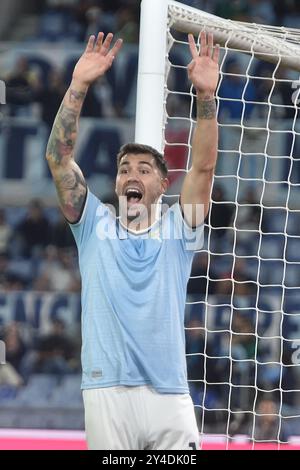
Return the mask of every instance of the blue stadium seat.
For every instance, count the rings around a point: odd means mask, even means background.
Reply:
[[[285,233],[286,218],[286,213],[285,209],[273,209],[267,208],[269,209],[265,209],[267,219],[268,231],[268,232],[281,233]]]
[[[281,285],[283,281],[283,273],[284,265],[283,261],[261,260],[260,264],[259,283],[265,285],[267,284],[272,285],[277,284]]]
[[[259,252],[259,256],[262,258],[272,259],[277,258],[282,259],[285,241],[285,236],[283,235],[270,235],[264,234],[261,240],[261,244]]]
[[[287,229],[287,233],[290,235],[300,235],[300,229],[299,231],[300,223],[300,216],[299,212],[289,212],[288,215]]]
[[[300,242],[300,237],[298,238],[294,238],[288,237],[287,241],[286,254],[286,260],[292,262],[300,262],[300,248],[299,250]]]
[[[45,406],[47,405],[55,387],[56,387],[58,382],[58,378],[54,375],[41,374],[37,374],[31,376],[26,386],[22,389],[20,391],[17,397],[17,400],[20,405],[41,405]]]
[[[66,375],[62,380],[59,385],[53,391],[50,402],[51,406],[62,406],[65,408],[70,408],[78,407],[82,406],[82,393],[80,388],[81,386],[81,375]]]
[[[81,30],[80,26],[74,21],[72,17],[68,12],[58,11],[48,11],[40,17],[40,23],[39,27],[38,38],[47,41],[53,42],[65,39],[72,39],[76,41],[80,38]]]
[[[23,278],[29,280],[33,279],[32,278],[33,272],[33,264],[32,260],[31,260],[17,259],[19,260],[14,260],[10,262],[9,269],[12,273],[19,275]]]
[[[285,282],[285,286],[290,287],[299,287],[300,279],[300,264],[287,264],[286,267]]]

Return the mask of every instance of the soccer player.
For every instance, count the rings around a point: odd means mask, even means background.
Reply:
[[[86,49],[74,69],[72,81],[56,117],[47,148],[47,158],[57,190],[61,209],[70,225],[77,243],[82,281],[82,356],[83,378],[82,382],[87,440],[90,449],[144,449],[181,450],[199,448],[199,438],[193,405],[188,389],[185,357],[184,314],[186,291],[194,251],[202,246],[203,222],[208,211],[212,181],[217,155],[217,140],[218,136],[214,95],[218,80],[218,66],[219,46],[213,47],[213,36],[202,32],[201,37],[201,49],[199,55],[193,36],[188,35],[192,60],[188,67],[188,74],[197,94],[197,121],[192,144],[192,166],[186,175],[182,187],[180,200],[162,215],[161,197],[168,187],[167,168],[163,155],[151,147],[139,144],[128,144],[122,147],[117,157],[116,193],[122,202],[118,219],[96,196],[89,191],[83,175],[74,158],[80,112],[89,86],[110,68],[122,45],[120,38],[112,47],[113,34],[90,36]]]

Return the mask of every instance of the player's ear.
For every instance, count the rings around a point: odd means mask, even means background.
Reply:
[[[169,186],[169,182],[168,178],[161,178],[162,192],[163,193],[165,193],[167,190]]]

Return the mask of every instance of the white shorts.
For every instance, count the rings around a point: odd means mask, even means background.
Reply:
[[[193,402],[189,394],[164,394],[158,393],[148,386],[129,387],[123,386],[84,390],[83,396],[85,411],[85,423],[88,446],[90,450],[194,450],[199,448],[199,435],[195,417]]]

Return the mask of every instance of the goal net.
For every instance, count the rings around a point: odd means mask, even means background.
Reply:
[[[220,76],[217,92],[219,133],[218,162],[215,174],[211,210],[205,224],[205,245],[196,255],[188,288],[186,322],[187,361],[190,387],[195,406],[203,448],[207,445],[208,436],[214,434],[214,440],[229,448],[235,440],[248,442],[253,449],[266,444],[279,446],[300,434],[300,301],[300,127],[297,121],[300,61],[300,30],[225,20],[173,1],[143,0],[142,6],[136,128],[136,141],[149,144],[164,151],[169,162],[171,186],[168,198],[178,196],[184,176],[191,164],[191,141],[195,118],[195,92],[188,80],[186,66],[191,61],[186,34],[192,32],[199,43],[199,35],[202,30],[214,33],[214,40],[221,45]]]

